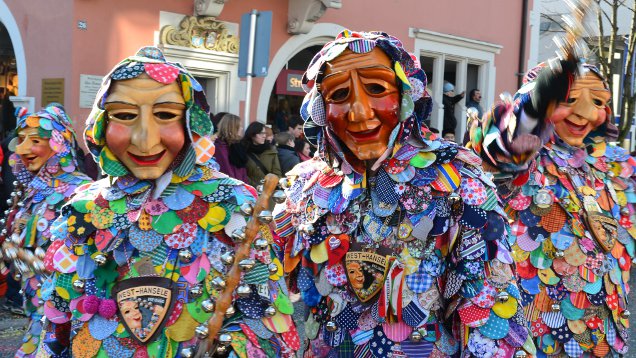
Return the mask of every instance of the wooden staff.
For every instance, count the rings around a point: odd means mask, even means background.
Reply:
[[[235,289],[239,285],[242,271],[239,266],[239,262],[244,259],[249,258],[251,246],[258,234],[262,224],[259,220],[259,215],[263,210],[268,210],[270,199],[278,184],[278,177],[273,174],[268,174],[264,180],[263,189],[254,205],[252,215],[252,219],[247,223],[245,231],[245,240],[239,244],[235,252],[235,256],[234,261],[225,279],[226,283],[225,287],[216,300],[216,305],[214,313],[208,322],[208,338],[200,343],[197,356],[204,356],[206,352],[213,355],[215,353],[210,351],[215,346],[214,342],[222,326],[226,313],[232,302],[233,294]]]

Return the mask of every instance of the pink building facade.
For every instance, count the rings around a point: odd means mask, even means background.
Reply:
[[[266,77],[253,79],[249,120],[268,121],[278,99],[288,96],[296,104],[301,97],[281,90],[276,82],[290,79],[284,75],[303,69],[311,58],[311,53],[344,29],[385,31],[401,39],[406,48],[418,55],[429,78],[429,89],[435,101],[431,122],[433,127],[442,128],[442,87],[444,81],[453,82],[459,92],[479,88],[483,95],[482,105],[490,106],[502,91],[516,91],[519,74],[537,61],[534,44],[538,39],[538,17],[534,10],[534,0],[494,0],[490,1],[458,0],[452,2],[409,0],[263,0],[255,1],[233,0],[41,0],[34,1],[0,0],[0,22],[5,26],[13,48],[19,85],[13,102],[36,109],[44,105],[43,98],[59,98],[74,119],[78,131],[82,130],[99,80],[112,66],[144,45],[156,45],[163,48],[167,59],[180,62],[200,79],[206,89],[213,112],[227,111],[243,115],[246,96],[246,80],[238,77],[238,52],[239,26],[241,15],[254,9],[273,12],[269,70]],[[465,108],[463,100],[456,108],[456,118],[464,118]],[[463,134],[465,121],[460,120],[457,135]]]

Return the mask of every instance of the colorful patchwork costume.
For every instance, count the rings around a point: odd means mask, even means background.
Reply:
[[[51,224],[57,216],[61,207],[67,202],[78,186],[90,182],[90,178],[78,171],[76,154],[77,144],[71,120],[60,106],[51,105],[36,113],[27,113],[26,108],[18,108],[16,112],[18,120],[16,132],[35,127],[40,138],[47,139],[53,154],[35,175],[27,169],[18,154],[12,154],[9,159],[9,163],[18,182],[15,205],[11,208],[6,220],[7,233],[3,248],[4,256],[12,260],[11,271],[21,278],[21,285],[25,300],[24,304],[29,323],[23,344],[16,354],[16,357],[34,357],[42,328],[41,318],[44,314],[43,300],[47,297],[41,286],[46,279],[43,262],[45,251],[51,243]],[[15,146],[15,141],[10,146]]]
[[[42,356],[63,357],[191,357],[198,338],[207,339],[207,322],[214,312],[214,299],[223,288],[223,277],[228,269],[226,253],[234,251],[233,231],[245,226],[246,218],[237,211],[242,204],[254,202],[257,193],[252,187],[219,172],[213,158],[212,126],[208,113],[208,107],[201,85],[181,65],[167,62],[157,48],[147,47],[117,65],[105,80],[87,124],[85,135],[90,150],[108,177],[95,183],[81,187],[76,196],[63,210],[53,229],[54,241],[47,253],[48,263],[56,273],[42,287],[48,329],[43,336],[40,352]],[[186,143],[174,162],[162,176],[155,180],[139,180],[111,152],[105,140],[109,117],[103,106],[114,82],[137,78],[143,74],[162,84],[178,83],[185,101],[185,123]],[[236,294],[221,331],[226,350],[235,357],[288,356],[298,347],[298,337],[291,318],[292,309],[282,272],[282,264],[266,240],[260,247],[251,249],[252,264],[247,266],[241,280],[249,289]],[[261,238],[272,240],[271,232],[263,225]]]
[[[587,135],[581,147],[568,145],[557,133],[552,120],[548,119],[548,101],[574,106],[586,99],[580,91],[572,96],[573,86],[581,79],[595,80],[600,84],[593,91],[609,91],[603,78],[595,67],[562,61],[562,72],[543,64],[529,72],[524,79],[524,85],[515,95],[494,107],[472,131],[472,145],[492,170],[501,196],[512,221],[511,243],[520,281],[522,301],[540,357],[564,357],[615,356],[626,353],[629,327],[627,305],[629,272],[635,252],[634,204],[636,200],[634,174],[636,163],[626,150],[608,143],[616,138],[617,129],[612,124],[609,108],[594,94],[593,100],[601,114],[607,113],[607,119]],[[520,136],[540,138],[538,151],[520,154],[514,149]],[[581,128],[569,123],[575,133]]]
[[[534,352],[513,270],[513,260],[508,242],[509,226],[490,177],[480,169],[481,160],[470,151],[439,139],[422,123],[431,110],[431,100],[426,91],[426,77],[416,58],[405,51],[398,39],[381,32],[363,33],[344,31],[334,41],[327,43],[311,62],[303,79],[308,91],[301,109],[306,136],[318,146],[320,156],[298,165],[287,174],[287,202],[276,207],[274,213],[277,234],[286,240],[284,267],[309,310],[304,330],[310,342],[305,357],[429,357],[469,356],[484,357],[510,357]],[[387,154],[376,162],[376,175],[368,174],[371,166],[360,173],[348,162],[344,153],[347,149],[335,135],[326,116],[326,100],[320,90],[325,64],[348,50],[361,54],[370,52],[377,47],[389,56],[400,93],[399,122],[391,134]]]

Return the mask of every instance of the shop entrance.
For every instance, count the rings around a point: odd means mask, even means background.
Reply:
[[[18,95],[18,79],[15,52],[7,28],[0,22],[0,113],[0,140],[2,140],[15,129],[16,123],[14,113],[14,107],[9,97]]]
[[[302,76],[314,55],[323,47],[320,45],[316,45],[304,49],[295,54],[287,63],[276,79],[276,83],[271,92],[267,112],[267,123],[272,125],[273,131],[286,130],[285,125],[294,117],[299,116],[301,106],[305,93],[302,87],[301,82]]]

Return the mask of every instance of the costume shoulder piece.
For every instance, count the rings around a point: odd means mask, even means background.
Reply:
[[[517,350],[534,351],[521,304],[521,297],[512,267],[513,261],[508,243],[508,223],[489,176],[479,169],[480,159],[468,150],[437,140],[429,140],[425,146],[400,145],[392,159],[383,164],[375,178],[366,184],[366,176],[355,173],[346,174],[317,158],[300,164],[288,173],[288,201],[275,210],[276,233],[287,240],[285,251],[285,271],[296,277],[296,288],[311,310],[305,325],[307,336],[311,341],[310,351],[316,356],[330,356],[353,351],[355,356],[386,356],[392,354],[410,356],[445,356],[465,352],[482,358],[497,352],[502,356],[513,356]]]

